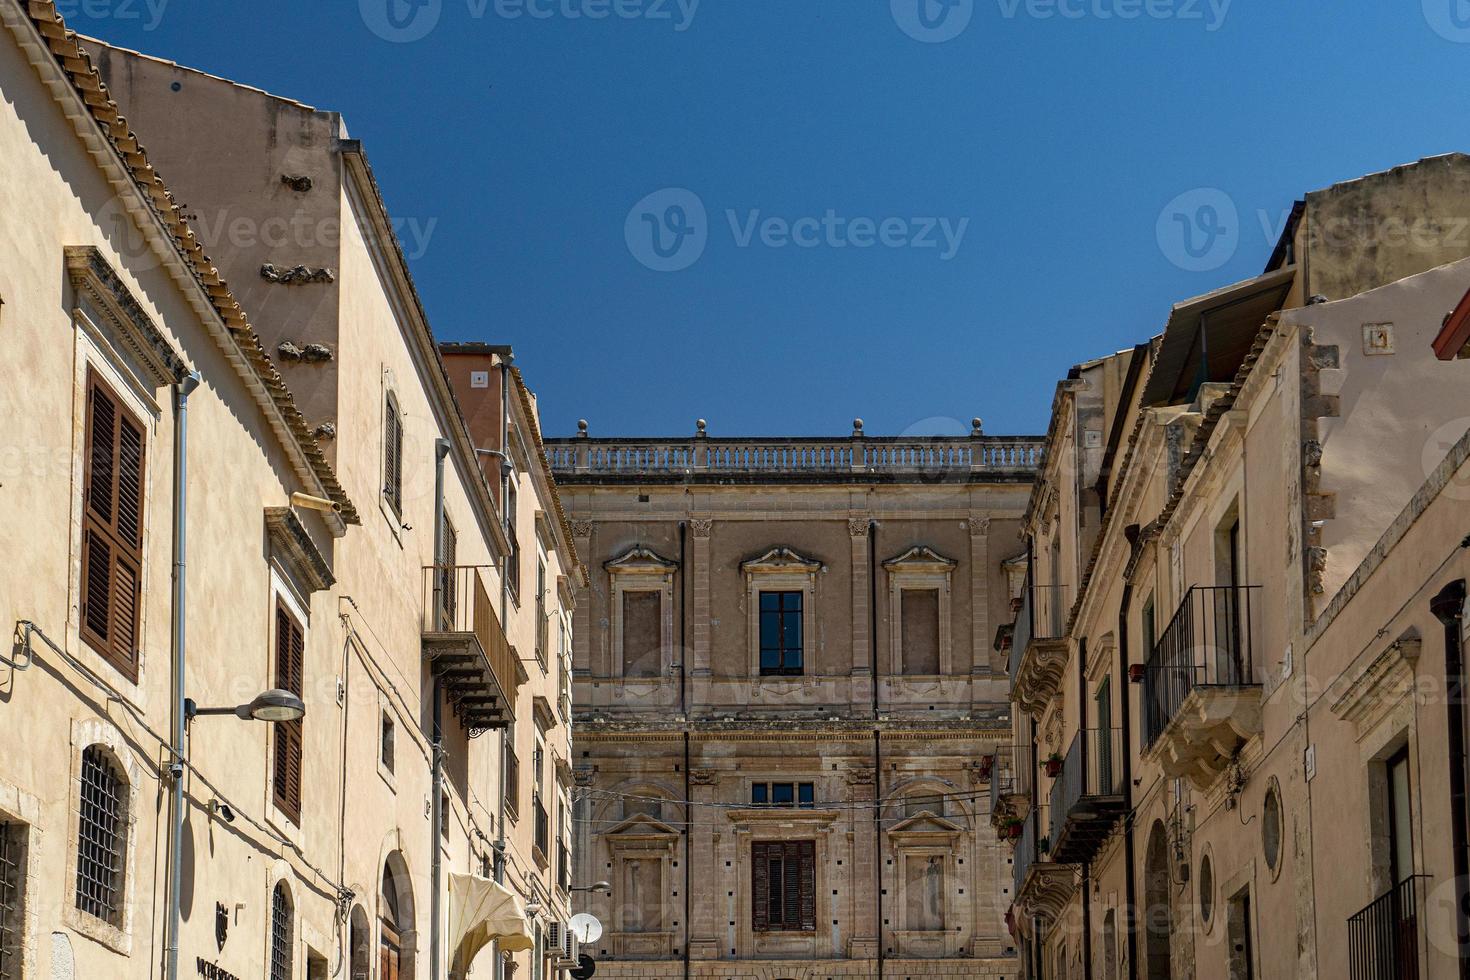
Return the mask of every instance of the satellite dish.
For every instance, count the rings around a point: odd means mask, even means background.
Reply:
[[[579,957],[579,965],[569,973],[570,980],[589,980],[596,972],[596,963],[590,955],[582,954]]]
[[[602,936],[603,928],[601,923],[594,915],[587,913],[578,913],[572,917],[569,923],[569,928],[580,944],[593,944]]]

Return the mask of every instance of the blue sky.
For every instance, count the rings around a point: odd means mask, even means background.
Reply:
[[[342,113],[372,160],[439,338],[510,343],[538,396],[548,434],[568,435],[586,417],[594,435],[687,435],[702,415],[715,435],[844,434],[855,415],[876,435],[958,430],[977,414],[993,434],[1043,431],[1054,384],[1070,365],[1157,333],[1172,302],[1260,272],[1292,201],[1312,189],[1438,153],[1469,149],[1470,0],[1399,0],[1351,5],[1323,0],[318,0],[64,0],[59,5],[74,29]]]

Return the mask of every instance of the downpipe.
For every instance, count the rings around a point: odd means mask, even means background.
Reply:
[[[172,690],[174,704],[169,771],[171,782],[171,828],[168,859],[169,898],[168,904],[167,979],[178,980],[181,919],[182,850],[185,821],[184,761],[186,754],[186,619],[185,614],[187,541],[186,536],[188,399],[201,383],[201,375],[196,371],[179,381],[174,388],[175,428],[174,452],[172,644],[174,656]]]
[[[430,915],[431,919],[429,980],[442,980],[443,945],[442,928],[442,851],[440,830],[443,820],[443,761],[444,745],[442,712],[443,680],[436,675],[433,686],[432,721],[432,769],[430,845],[431,852]],[[441,588],[445,548],[444,466],[451,445],[445,438],[435,440],[434,550],[436,614],[443,599],[438,594]]]
[[[1467,909],[1466,889],[1470,887],[1470,845],[1467,841],[1467,765],[1465,697],[1466,693],[1464,652],[1461,633],[1467,589],[1463,579],[1449,584],[1430,601],[1430,610],[1445,628],[1445,656],[1446,708],[1453,872],[1456,884],[1455,904],[1458,975],[1463,980],[1470,980],[1470,913]]]

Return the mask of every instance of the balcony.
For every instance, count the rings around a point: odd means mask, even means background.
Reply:
[[[497,618],[479,566],[429,566],[424,569],[425,616],[422,639],[423,654],[437,680],[442,680],[445,697],[455,715],[472,734],[505,727],[513,722],[520,667]]]
[[[1253,603],[1260,587],[1192,587],[1152,652],[1144,671],[1143,730],[1145,747],[1170,778],[1186,778],[1203,791],[1223,772],[1244,742],[1261,731],[1261,692],[1253,656]]]
[[[1422,890],[1417,883],[1427,879],[1421,876],[1410,876],[1347,921],[1351,980],[1417,980],[1420,976],[1421,951],[1425,941],[1422,929]]]
[[[1065,586],[1035,586],[1028,581],[1023,588],[1021,606],[1016,619],[1009,662],[1012,700],[1033,716],[1042,714],[1059,689],[1068,658],[1068,643],[1065,637],[1065,628],[1069,610],[1068,591]]]
[[[1023,819],[1029,810],[1031,785],[1034,775],[1034,765],[1030,744],[999,746],[993,758],[989,787],[991,825],[998,831],[1012,820]]]
[[[1050,809],[1051,819],[1050,836],[1052,857],[1058,864],[1090,863],[1110,835],[1124,811],[1122,768],[1124,746],[1121,729],[1078,731],[1064,759],[1061,775],[1052,784]]]
[[[1075,891],[1079,878],[1072,867],[1055,862],[1043,852],[1039,828],[1045,825],[1041,811],[1033,811],[1024,821],[1021,836],[1017,841],[1013,861],[1013,905],[1018,917],[1027,920],[1034,918],[1055,920]]]

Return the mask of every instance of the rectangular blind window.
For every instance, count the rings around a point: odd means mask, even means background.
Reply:
[[[901,594],[902,650],[904,673],[910,675],[939,675],[939,592],[933,589],[905,589]]]
[[[752,847],[752,896],[753,928],[757,931],[815,931],[815,841],[781,841],[777,842],[753,842]]]
[[[124,409],[114,392],[93,372],[88,371],[85,439],[81,598],[81,629],[84,640],[132,680],[137,682],[145,458],[144,428]]]
[[[650,678],[659,676],[661,671],[660,640],[661,594],[653,591],[631,591],[623,593],[622,632],[624,677]]]
[[[275,748],[273,783],[273,797],[276,807],[294,823],[299,825],[301,817],[303,747],[303,719],[273,725]],[[283,604],[278,603],[276,611],[276,687],[302,696],[304,688],[304,631]]]

